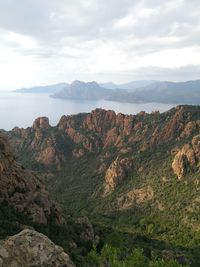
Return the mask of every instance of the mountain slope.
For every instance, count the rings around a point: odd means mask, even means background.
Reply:
[[[135,96],[142,99],[143,101],[152,102],[172,103],[179,104],[199,104],[200,102],[200,80],[192,80],[194,81],[180,82],[161,82],[152,84],[139,89],[135,92]]]
[[[158,83],[161,81],[151,80],[137,80],[123,84],[118,85],[118,88],[122,89],[126,89],[130,91],[134,91],[139,88],[141,88],[145,86],[149,86],[149,85]]]
[[[110,82],[104,83],[100,83],[99,85],[105,88],[110,89],[127,89],[125,90],[133,91],[139,88],[150,85],[150,84],[154,84],[160,81],[152,80],[136,80],[134,81],[122,84],[117,84]]]

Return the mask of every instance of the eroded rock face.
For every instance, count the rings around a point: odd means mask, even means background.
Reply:
[[[56,245],[49,239],[44,235],[33,230],[24,230],[21,232],[11,237],[4,241],[0,241],[0,267],[27,267],[31,266],[46,267],[75,267],[75,266],[68,256],[63,250],[62,248]]]
[[[59,225],[63,221],[58,210],[55,204],[50,199],[49,194],[41,180],[32,173],[24,169],[21,165],[17,163],[15,158],[6,139],[0,136],[0,204],[6,202],[10,206],[16,211],[26,216],[33,222],[40,224],[47,224],[52,215]]]
[[[107,170],[105,174],[105,178],[104,187],[103,196],[106,196],[115,190],[115,189],[125,178],[127,174],[127,171],[132,167],[132,163],[130,159],[126,158],[121,159],[118,157],[113,161]]]
[[[172,168],[175,174],[177,175],[178,179],[180,179],[189,171],[194,171],[200,167],[198,165],[200,161],[200,135],[196,135],[198,136],[194,136],[192,140],[192,144],[186,144],[179,150],[175,156],[172,164]]]

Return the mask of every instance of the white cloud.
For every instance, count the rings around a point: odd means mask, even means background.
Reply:
[[[137,66],[153,66],[169,68],[175,68],[184,66],[189,65],[200,65],[200,47],[194,48],[196,47],[186,47],[188,48],[174,49],[160,51],[156,53],[153,53],[142,58],[141,58],[140,62]]]
[[[37,84],[47,84],[52,82],[69,81],[76,79],[91,80],[98,79],[102,81],[110,79],[121,81],[129,80],[142,77],[148,79],[154,76],[152,70],[156,73],[158,80],[164,74],[163,70],[173,70],[176,75],[172,75],[171,71],[166,72],[171,74],[172,79],[181,79],[179,70],[184,72],[186,78],[186,71],[193,77],[191,70],[200,65],[200,2],[196,0],[143,0],[139,1],[133,0],[61,0],[57,1],[51,0],[23,0],[19,1],[9,0],[0,0],[0,68],[1,74],[0,89],[7,87],[14,87],[29,86]],[[199,78],[196,70],[195,77]]]

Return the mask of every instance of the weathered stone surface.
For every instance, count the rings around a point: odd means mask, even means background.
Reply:
[[[29,230],[27,229],[5,240],[0,242],[0,266],[3,267],[64,267],[75,267],[75,266],[68,256],[63,250],[62,248],[56,245],[49,239],[44,235],[33,230]]]

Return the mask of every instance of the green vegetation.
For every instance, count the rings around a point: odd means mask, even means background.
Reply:
[[[183,266],[187,267],[189,265],[183,265],[179,264],[174,260],[153,259],[149,259],[149,258],[145,256],[142,250],[138,248],[134,249],[131,254],[124,257],[123,256],[123,252],[118,249],[106,244],[102,249],[99,255],[95,249],[94,249],[89,253],[87,259],[87,263],[84,264],[84,266],[97,267],[108,267],[106,266],[115,267],[183,267]]]

